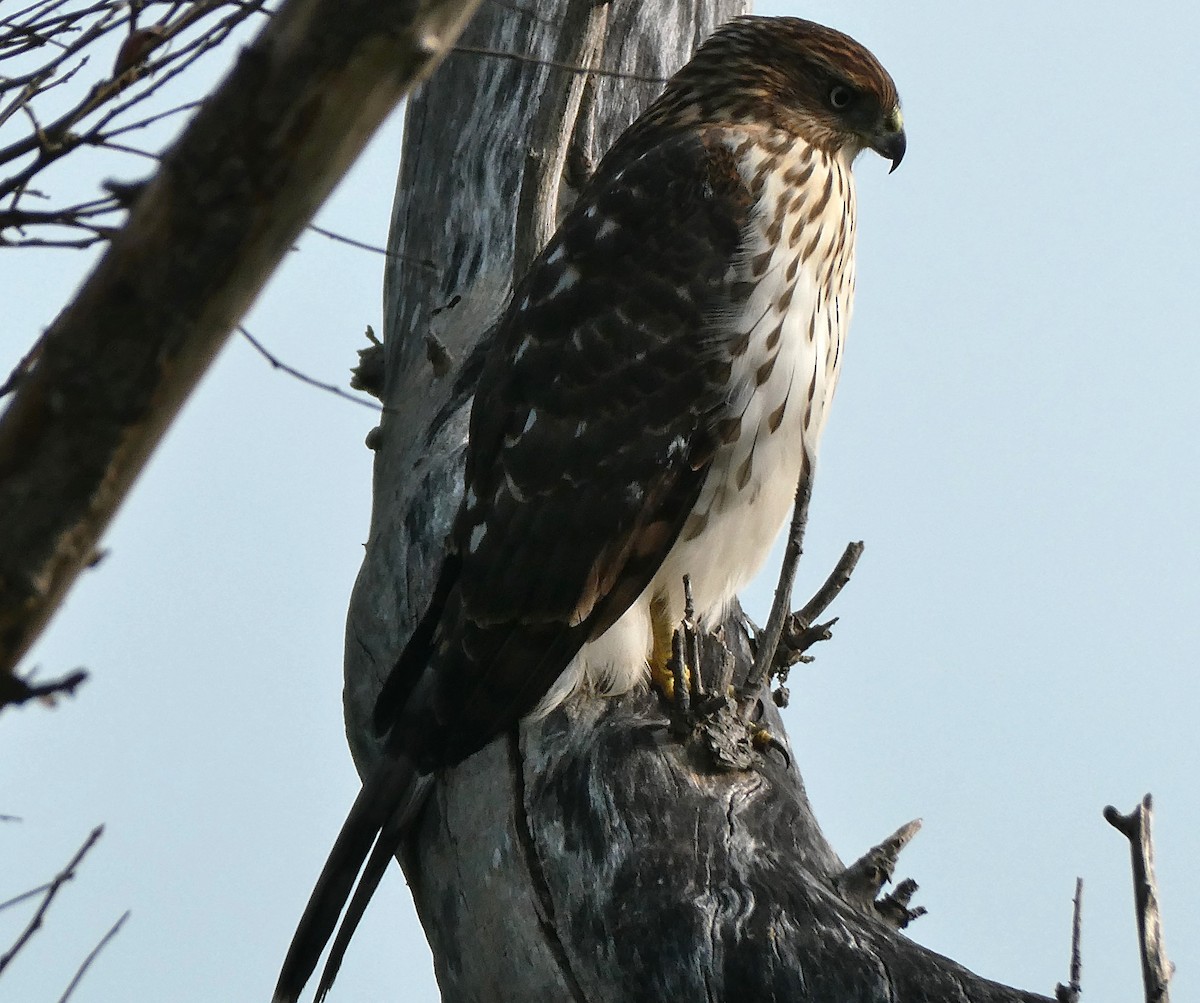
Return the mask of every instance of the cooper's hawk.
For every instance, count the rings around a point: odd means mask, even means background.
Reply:
[[[578,688],[612,695],[642,685],[665,666],[671,635],[683,612],[683,576],[688,575],[700,620],[720,618],[726,603],[757,573],[788,513],[801,472],[809,473],[839,372],[854,290],[855,202],[851,163],[867,147],[898,165],[906,146],[896,89],[888,73],[866,49],[841,33],[800,19],[743,17],[719,29],[669,82],[663,94],[617,141],[515,293],[491,347],[473,403],[463,500],[431,604],[381,692],[375,724],[387,737],[384,764],[364,785],[309,902],[280,977],[276,999],[296,1000],[336,923],[364,859],[371,853],[321,985],[327,989],[351,932],[438,769],[456,764],[528,715],[545,712]]]

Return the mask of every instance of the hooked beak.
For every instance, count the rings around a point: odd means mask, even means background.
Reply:
[[[893,172],[900,165],[906,150],[906,136],[903,126],[903,120],[899,107],[895,107],[891,113],[873,137],[871,144],[872,149],[891,162],[892,166],[889,173]]]

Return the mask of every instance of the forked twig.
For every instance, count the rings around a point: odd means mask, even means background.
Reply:
[[[75,870],[103,833],[104,827],[100,825],[93,830],[65,868],[57,874],[47,886],[41,903],[30,921],[9,950],[0,956],[0,973],[2,973],[25,945],[42,925],[46,912],[62,885],[74,877]]]
[[[1104,819],[1129,839],[1134,883],[1135,905],[1146,1003],[1169,1003],[1168,985],[1173,969],[1165,951],[1153,858],[1152,819],[1152,796],[1147,794],[1133,812],[1125,816],[1110,804],[1104,810]]]
[[[836,598],[848,583],[864,549],[864,542],[858,541],[847,544],[840,559],[823,584],[805,606],[794,614],[796,621],[805,628],[811,626]]]
[[[0,247],[84,247],[109,238],[118,224],[118,204],[106,202],[98,223],[89,224],[69,197],[50,196],[51,211],[21,216],[24,201],[33,195],[31,183],[56,162],[82,148],[98,148],[157,159],[153,151],[114,138],[132,134],[199,105],[197,99],[151,114],[140,114],[137,108],[224,41],[251,17],[264,11],[265,0],[198,0],[189,4],[174,3],[156,24],[137,26],[140,4],[116,0],[97,0],[88,3],[32,5],[0,20],[0,58],[9,72],[0,75],[0,196],[9,215],[0,228]],[[105,71],[93,57],[116,36],[122,36],[118,58],[111,72]],[[48,236],[26,232],[25,227],[47,231]],[[26,128],[16,128],[20,116],[29,120]],[[55,236],[63,228],[68,236]]]
[[[821,587],[799,611],[789,612],[797,568],[802,554],[812,487],[812,464],[810,456],[805,453],[797,486],[796,500],[779,578],[767,624],[756,639],[757,647],[754,664],[740,690],[743,715],[748,712],[759,692],[774,670],[780,670],[781,680],[786,674],[785,666],[797,660],[802,652],[816,642],[830,637],[829,629],[835,621],[813,627],[815,622],[848,583],[865,547],[861,541],[848,544],[838,562]],[[784,658],[780,650],[783,642],[791,659]]]
[[[387,410],[375,401],[359,397],[346,391],[334,384],[321,381],[285,363],[273,354],[246,329],[244,325],[238,325],[237,330],[249,343],[271,366],[309,386],[316,388],[375,411],[381,412]]]
[[[812,458],[805,447],[796,492],[796,499],[784,556],[771,610],[765,629],[757,640],[757,650],[754,664],[741,689],[743,712],[747,711],[768,678],[790,606],[796,571],[803,549],[803,543],[812,491]]]
[[[73,695],[75,691],[89,677],[86,670],[79,668],[60,678],[41,683],[33,683],[14,674],[0,674],[0,709],[10,705],[19,705],[35,699],[46,699],[65,694]]]
[[[918,889],[916,882],[910,879],[901,882],[890,895],[877,898],[884,885],[892,880],[900,853],[921,829],[922,823],[919,818],[905,824],[844,869],[835,879],[836,888],[843,899],[867,915],[875,915],[896,929],[903,929],[914,920],[926,914],[927,910],[923,907],[910,908],[911,899]]]

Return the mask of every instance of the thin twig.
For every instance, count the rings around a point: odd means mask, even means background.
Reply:
[[[85,669],[75,669],[64,677],[44,683],[36,684],[15,675],[0,675],[0,709],[9,705],[20,705],[34,699],[52,698],[63,694],[73,695],[75,691],[89,677]]]
[[[525,54],[501,51],[459,44],[452,48],[451,53],[485,56],[509,60],[536,66],[562,70],[571,73],[662,85],[666,84],[669,78],[655,75],[647,75],[578,66],[568,63],[542,59]]]
[[[781,684],[786,682],[789,667],[797,662],[811,662],[813,657],[804,653],[815,644],[832,638],[831,628],[839,621],[836,617],[824,623],[816,622],[848,583],[865,546],[860,541],[849,543],[838,562],[821,587],[803,608],[786,616],[780,638],[775,647],[771,670],[778,674]],[[787,696],[786,688],[782,686],[774,692],[776,701],[781,706],[786,706]]]
[[[108,138],[146,127],[172,116],[197,109],[204,103],[199,100],[193,100],[147,116],[139,120],[121,125],[109,131],[105,136]]]
[[[10,20],[0,22],[0,58],[10,60],[51,42],[62,50],[42,58],[40,64],[20,76],[0,77],[0,94],[15,93],[0,109],[0,126],[19,110],[30,118],[46,93],[67,83],[87,65],[96,45],[116,33],[126,34],[126,45],[134,35],[146,35],[151,43],[136,54],[135,66],[118,66],[119,71],[95,81],[68,109],[43,126],[34,118],[24,135],[0,149],[0,164],[21,162],[13,174],[0,180],[0,193],[16,211],[32,180],[57,161],[82,147],[98,147],[157,160],[155,153],[115,141],[115,137],[137,131],[199,105],[195,100],[133,120],[131,112],[208,52],[222,44],[247,19],[263,11],[264,0],[208,0],[171,4],[157,24],[136,30],[134,12],[140,5],[118,0],[103,1],[76,9],[54,3],[30,7],[19,25]],[[30,219],[30,225],[67,227],[88,230],[90,235],[74,240],[27,236],[0,240],[0,247],[86,247],[111,236],[107,227],[86,225],[66,208],[54,219]]]
[[[43,893],[49,889],[51,885],[47,882],[0,903],[0,911],[2,911]]]
[[[1104,818],[1127,838],[1130,844],[1136,912],[1145,996],[1146,1003],[1169,1003],[1168,983],[1174,970],[1165,952],[1153,857],[1152,820],[1152,796],[1147,794],[1133,812],[1125,816],[1110,804],[1104,810]]]
[[[747,712],[768,678],[790,606],[796,571],[803,549],[803,543],[812,491],[812,460],[805,447],[796,492],[796,499],[780,574],[767,624],[761,636],[757,638],[757,649],[754,664],[741,689],[743,712]]]
[[[40,354],[41,344],[40,339],[23,356],[0,387],[0,398],[12,392],[25,377],[32,368]]]
[[[684,720],[690,709],[690,692],[687,677],[686,643],[684,639],[684,629],[676,629],[672,636],[672,652],[669,665],[673,686],[673,706],[679,720]]]
[[[10,950],[0,957],[0,974],[4,971],[18,953],[41,926],[49,906],[64,883],[73,878],[76,869],[103,833],[105,827],[101,825],[93,830],[65,868],[57,874],[47,887],[43,900],[29,923],[19,936]]]
[[[1083,878],[1077,878],[1073,906],[1071,958],[1068,984],[1056,984],[1055,995],[1057,1003],[1078,1003],[1081,999],[1081,918]]]
[[[344,390],[336,385],[320,381],[283,362],[274,355],[243,326],[239,325],[237,330],[259,353],[272,367],[308,385],[373,410],[382,412],[384,408],[375,401],[359,397]]]
[[[68,986],[60,998],[58,1003],[66,1003],[88,969],[95,959],[108,943],[115,937],[131,914],[128,909],[111,927],[82,962]]]
[[[13,240],[5,238],[0,238],[0,247],[10,248],[69,249],[86,249],[108,238],[97,233],[93,232],[89,236],[72,239],[50,239],[30,237]]]
[[[795,614],[795,619],[805,627],[811,626],[837,597],[847,584],[864,550],[864,542],[859,541],[848,544],[839,560],[825,582],[804,607]]]
[[[86,145],[104,149],[114,152],[124,153],[153,161],[158,164],[161,160],[161,155],[125,144],[111,142],[106,136],[97,135],[93,139],[89,139]]]
[[[360,241],[310,223],[308,229],[331,240],[374,253],[393,259],[405,261],[436,272],[440,271],[437,266],[432,260],[413,257],[389,250],[383,247]]]
[[[1081,992],[1082,956],[1081,951],[1082,905],[1082,897],[1083,881],[1081,877],[1077,879],[1073,907],[1072,936],[1072,949],[1070,969],[1069,973],[1070,987],[1077,997]]]

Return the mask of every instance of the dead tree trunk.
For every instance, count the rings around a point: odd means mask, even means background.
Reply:
[[[752,770],[721,772],[673,738],[656,695],[636,694],[618,699],[577,698],[540,723],[507,736],[441,777],[403,862],[433,952],[445,1001],[839,1000],[1010,1001],[1046,998],[987,982],[902,937],[894,928],[909,918],[904,897],[875,900],[908,830],[847,869],[824,838],[812,814],[795,761],[769,750]],[[375,758],[368,721],[373,697],[426,604],[461,488],[467,418],[480,343],[519,273],[551,231],[570,188],[662,86],[645,78],[666,78],[716,25],[746,9],[738,0],[668,0],[655,4],[560,0],[535,6],[484,5],[459,47],[411,104],[392,232],[393,259],[386,287],[385,418],[372,444],[377,451],[372,532],[350,610],[347,633],[346,706],[351,743],[361,770]],[[743,624],[734,616],[723,629],[743,677],[752,661]],[[631,77],[572,73],[570,66],[595,66]],[[784,734],[769,699],[764,711],[776,735]]]

